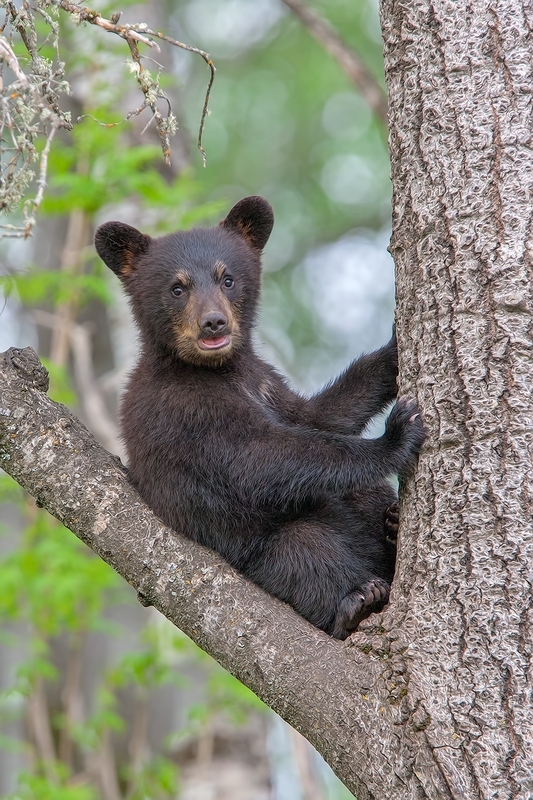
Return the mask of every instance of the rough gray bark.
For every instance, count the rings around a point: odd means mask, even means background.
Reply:
[[[531,594],[533,553],[533,478],[531,459],[533,452],[532,255],[533,6],[527,0],[382,1],[382,17],[390,115],[390,145],[394,191],[392,253],[396,261],[401,390],[415,393],[423,408],[430,437],[405,506],[410,508],[402,522],[400,560],[386,629],[397,634],[405,667],[404,721],[390,741],[389,758],[404,762],[402,771],[411,788],[403,797],[531,798],[533,794],[533,755]],[[435,794],[433,774],[412,760],[412,729],[418,719],[425,729],[422,735],[444,788]]]
[[[0,454],[4,467],[42,503],[134,585],[143,600],[156,606],[311,741],[360,800],[527,798],[533,796],[533,741],[531,651],[532,519],[533,387],[531,245],[533,162],[531,155],[533,64],[532,11],[517,0],[488,5],[481,0],[444,2],[382,0],[382,10],[389,95],[394,192],[394,229],[391,249],[396,260],[402,393],[415,393],[423,406],[429,435],[414,482],[404,491],[398,566],[389,608],[365,621],[348,643],[334,642],[222,564],[216,556],[173,534],[156,520],[128,484],[121,468],[65,409],[46,399],[42,374],[25,350],[0,362]]]

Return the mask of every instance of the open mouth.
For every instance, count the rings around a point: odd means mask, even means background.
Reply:
[[[230,335],[218,336],[220,337],[198,339],[198,344],[199,348],[205,350],[217,350],[222,348],[230,344]]]

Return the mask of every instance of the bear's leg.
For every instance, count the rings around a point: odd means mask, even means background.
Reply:
[[[369,616],[371,612],[379,611],[388,602],[390,587],[385,580],[375,577],[363,583],[359,590],[350,593],[341,600],[336,613],[332,634],[334,638],[344,639],[354,631],[362,620]]]
[[[354,544],[357,548],[362,535],[366,536],[370,535],[379,543],[378,550],[373,559],[368,563],[370,576],[376,575],[391,584],[393,578],[396,559],[396,545],[398,530],[398,507],[396,494],[392,486],[386,484],[364,491],[352,493],[349,497],[345,499],[359,524],[354,532]]]
[[[247,565],[245,572],[250,578],[271,593],[292,605],[296,611],[318,627],[339,638],[344,638],[352,632],[360,621],[373,611],[380,610],[387,601],[394,568],[394,559],[389,552],[384,525],[386,511],[396,499],[393,490],[386,486],[352,496],[348,499],[332,500],[299,519],[285,522],[268,538]]]

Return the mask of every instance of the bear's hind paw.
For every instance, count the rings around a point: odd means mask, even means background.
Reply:
[[[359,589],[345,596],[340,603],[335,618],[335,622],[332,637],[343,639],[355,631],[360,622],[373,612],[381,610],[388,601],[389,597],[390,587],[386,581],[378,577],[374,577],[365,582]]]

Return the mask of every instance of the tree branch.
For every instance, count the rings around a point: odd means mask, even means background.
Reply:
[[[281,0],[285,5],[290,8],[307,28],[311,34],[338,62],[346,74],[359,90],[369,105],[386,127],[388,125],[387,112],[387,98],[384,91],[356,52],[346,44],[328,22],[321,17],[300,0]]]
[[[208,53],[200,49],[153,30],[144,23],[130,24],[119,24],[120,13],[113,16],[111,20],[106,19],[98,12],[67,0],[52,0],[53,4],[77,18],[81,22],[87,22],[100,27],[125,39],[129,45],[133,60],[137,67],[137,78],[146,100],[138,113],[148,106],[151,110],[158,129],[165,161],[170,165],[170,148],[169,137],[178,127],[171,110],[169,101],[165,93],[160,88],[159,79],[155,80],[143,69],[137,43],[142,42],[159,52],[161,47],[149,37],[157,38],[172,45],[200,55],[209,67],[210,73],[198,132],[197,145],[202,157],[204,168],[206,164],[206,157],[202,142],[203,130],[208,111],[208,105],[216,69]],[[165,99],[169,105],[168,115],[165,119],[158,110],[156,104],[156,99]]]
[[[48,157],[53,138],[59,128],[72,129],[71,113],[61,107],[61,96],[69,91],[59,50],[59,27],[47,10],[51,4],[69,14],[78,24],[89,23],[119,36],[127,42],[132,56],[131,66],[144,97],[142,106],[126,114],[124,121],[149,109],[156,124],[165,161],[170,164],[170,139],[178,127],[169,99],[161,86],[161,64],[154,78],[143,65],[138,46],[141,42],[159,53],[161,41],[199,55],[210,69],[199,127],[197,143],[205,167],[206,159],[202,139],[209,101],[216,70],[208,53],[153,30],[143,23],[119,24],[120,13],[114,14],[109,21],[98,12],[69,0],[37,0],[33,6],[26,0],[21,4],[3,0],[6,13],[0,32],[0,184],[0,211],[9,212],[17,210],[23,199],[23,224],[0,223],[0,238],[26,238],[31,235],[46,186]],[[32,199],[27,197],[34,176],[32,165],[39,157],[36,143],[44,137],[44,149],[41,153],[36,196]],[[28,54],[27,62],[13,50],[12,40],[19,36]],[[54,59],[43,59],[40,48],[51,39],[55,54]],[[44,41],[35,19],[36,13],[43,19],[49,31]],[[9,66],[16,79],[5,85],[2,64]],[[165,115],[158,108],[159,101],[163,101],[167,108]],[[110,128],[121,123],[100,123]]]
[[[373,745],[368,732],[375,727],[374,706],[363,706],[359,720],[346,713],[355,696],[365,695],[366,687],[379,685],[382,666],[365,651],[332,639],[297,615],[294,611],[240,576],[214,553],[182,537],[164,526],[151,512],[128,482],[126,471],[119,460],[103,449],[71,411],[47,398],[48,374],[31,349],[11,349],[0,356],[0,465],[44,507],[133,585],[142,604],[154,606],[314,744],[341,778],[362,800],[375,796],[357,776],[371,768]]]
[[[400,569],[390,608],[367,619],[345,643],[332,639],[233,570],[216,553],[187,540],[163,525],[151,512],[127,480],[127,472],[118,459],[103,449],[71,411],[47,398],[48,375],[33,351],[12,349],[0,355],[0,465],[48,510],[130,583],[143,604],[154,606],[312,743],[358,800],[405,800],[406,796],[441,800],[461,798],[461,775],[469,772],[462,738],[433,722],[428,708],[434,708],[433,683],[424,679],[423,664],[439,652],[436,638],[421,651],[417,637],[417,620],[406,621],[400,629],[394,616],[405,616],[407,599]],[[460,646],[462,629],[454,628],[454,646]],[[448,696],[444,690],[439,702],[446,703]]]

